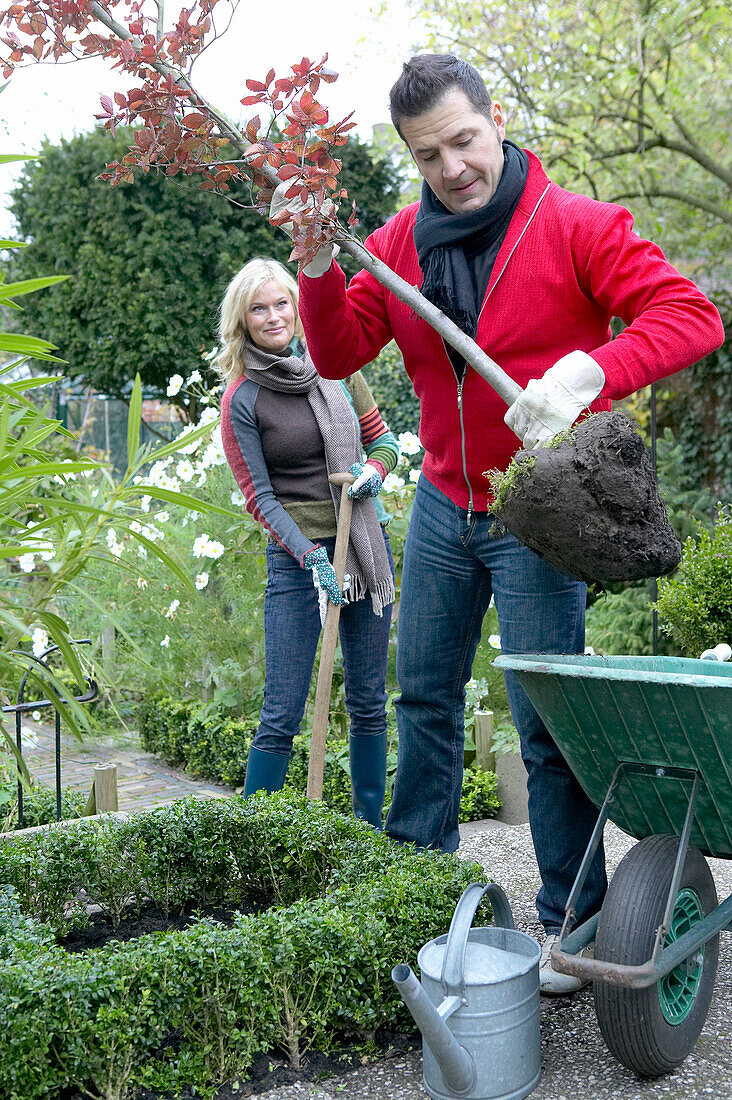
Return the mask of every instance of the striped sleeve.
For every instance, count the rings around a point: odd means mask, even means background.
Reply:
[[[354,410],[359,422],[362,445],[368,459],[372,462],[378,462],[383,468],[382,477],[393,470],[399,461],[400,453],[397,441],[384,422],[370,390],[360,370],[343,382],[350,394]]]
[[[304,555],[315,548],[315,544],[306,537],[277,499],[273,491],[262,448],[254,407],[259,386],[255,383],[241,377],[229,386],[223,396],[221,406],[221,429],[224,451],[231,470],[244,497],[246,510],[268,533],[302,565]]]

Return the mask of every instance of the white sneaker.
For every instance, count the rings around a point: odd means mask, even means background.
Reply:
[[[558,935],[548,935],[542,947],[542,951],[539,970],[540,994],[550,996],[565,996],[573,994],[590,983],[590,979],[584,979],[569,974],[561,973],[553,969],[551,961],[550,952],[559,939]],[[587,947],[581,954],[589,954],[591,949]]]

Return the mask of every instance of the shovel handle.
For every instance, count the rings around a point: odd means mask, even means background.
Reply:
[[[333,670],[341,607],[328,600],[327,604],[314,706],[308,769],[307,799],[322,799],[324,762],[327,736]],[[337,473],[328,476],[333,485],[342,487],[333,564],[339,587],[342,591],[349,537],[353,501],[347,491],[356,479],[349,473]]]

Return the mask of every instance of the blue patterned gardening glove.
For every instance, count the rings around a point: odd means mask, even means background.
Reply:
[[[346,601],[341,592],[334,569],[329,560],[325,547],[319,546],[308,552],[303,557],[303,566],[312,570],[313,574],[313,582],[317,590],[324,590],[331,602],[337,605],[345,605]]]
[[[348,496],[356,499],[360,499],[378,496],[383,484],[381,475],[375,466],[370,463],[355,462],[350,468],[350,472],[356,479],[348,491]]]

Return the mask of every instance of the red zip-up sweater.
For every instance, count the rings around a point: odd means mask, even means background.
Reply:
[[[725,335],[718,312],[711,302],[667,261],[659,247],[632,232],[633,219],[626,209],[565,191],[548,180],[538,159],[529,152],[529,177],[495,262],[478,322],[477,344],[523,387],[573,349],[589,352],[605,371],[605,387],[591,410],[597,411],[655,381],[691,365],[721,345]],[[300,276],[300,311],[310,353],[318,371],[327,378],[344,378],[373,360],[392,338],[397,341],[421,408],[419,435],[425,452],[422,469],[431,483],[461,507],[487,511],[491,500],[484,471],[505,468],[521,444],[502,420],[507,406],[478,374],[469,369],[459,385],[440,336],[363,269],[346,285],[343,270],[336,263],[318,280]],[[412,235],[418,204],[412,204],[367,238],[365,247],[415,287],[423,282]],[[608,326],[614,315],[628,326],[613,340]]]

